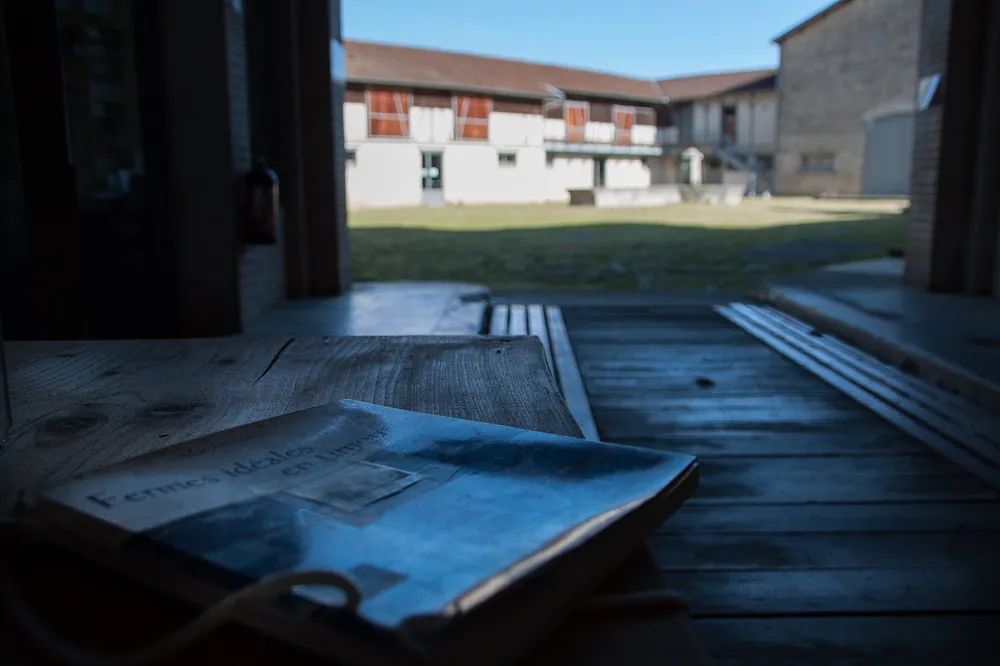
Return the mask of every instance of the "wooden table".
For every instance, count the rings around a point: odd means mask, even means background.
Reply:
[[[8,343],[7,351],[15,422],[11,444],[0,454],[0,506],[7,511],[23,491],[161,447],[256,420],[347,397],[400,408],[579,437],[580,432],[555,386],[536,338],[441,337],[364,337],[45,343]],[[182,602],[153,593],[66,553],[35,543],[22,543],[4,551],[38,611],[55,630],[83,647],[112,653],[141,646],[190,618],[195,609]],[[531,664],[708,664],[708,659],[690,627],[686,612],[647,612],[614,616],[574,616],[526,661]],[[188,663],[254,663],[313,664],[317,659],[246,628],[231,626],[217,632],[183,659]],[[665,586],[645,547],[602,591],[647,590]],[[0,662],[27,654],[25,645],[13,639],[0,648]]]

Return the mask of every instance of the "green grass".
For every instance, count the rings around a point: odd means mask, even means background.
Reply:
[[[840,201],[803,198],[780,198],[748,201],[738,206],[683,204],[643,209],[602,209],[556,205],[461,206],[358,211],[350,214],[351,273],[357,281],[437,280],[481,283],[495,289],[582,289],[701,290],[746,288],[762,277],[845,260],[883,256],[888,248],[904,244],[905,224],[901,201]],[[865,245],[834,257],[816,259],[813,252],[791,249],[759,254],[759,249],[808,241],[811,248],[845,243]]]

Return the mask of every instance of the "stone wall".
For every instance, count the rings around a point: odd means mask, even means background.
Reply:
[[[1000,47],[1000,6],[992,2],[968,2],[957,0],[924,0],[920,74],[942,74],[940,89],[930,108],[917,112],[914,145],[915,151],[911,187],[915,192],[910,211],[906,280],[912,285],[940,292],[983,294],[995,291],[993,282],[999,206],[996,184],[1000,163],[995,152],[998,139],[997,112],[1000,108]]]
[[[776,191],[780,194],[857,194],[861,192],[865,147],[866,119],[912,108],[916,87],[921,5],[920,0],[853,0],[800,32],[789,36],[781,45],[781,60],[778,78],[778,152],[776,162]],[[803,157],[833,155],[832,169],[803,169]]]

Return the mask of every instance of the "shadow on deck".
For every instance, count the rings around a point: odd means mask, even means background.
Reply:
[[[703,304],[593,308],[567,307],[563,310],[600,434],[607,441],[697,454],[702,464],[702,485],[694,497],[650,539],[651,548],[669,583],[687,597],[700,634],[719,665],[782,665],[995,664],[1000,628],[1000,495],[733,325]]]

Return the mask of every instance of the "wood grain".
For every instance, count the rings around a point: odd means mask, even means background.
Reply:
[[[882,534],[896,532],[944,533],[966,531],[970,533],[1000,531],[1000,506],[994,501],[961,501],[945,503],[822,503],[761,505],[757,504],[686,504],[656,531],[665,534],[683,534],[716,532],[742,534],[795,534],[824,533],[847,534],[873,532]]]
[[[511,304],[510,308],[509,335],[514,336],[519,336],[528,335],[528,328],[527,309],[525,305],[519,304]]]
[[[683,307],[563,308],[596,420],[607,440],[699,455],[702,473],[700,490],[647,542],[669,582],[690,602],[697,630],[720,666],[781,665],[927,666],[946,663],[994,665],[1000,645],[1000,502],[995,492],[874,413],[761,344],[707,308]]]
[[[1000,567],[932,567],[785,570],[749,572],[741,571],[714,571],[691,573],[671,573],[668,580],[690,601],[692,617],[753,616],[835,614],[843,615],[872,614],[885,615],[911,613],[1000,613]]]
[[[946,664],[961,664],[965,666],[991,666],[995,664],[1000,640],[1000,616],[967,616],[963,617],[932,616],[928,617],[855,617],[724,619],[698,620],[694,627],[710,647],[716,666],[837,666],[876,663],[880,666],[940,666]]]
[[[527,305],[528,328],[529,334],[533,335],[538,337],[542,343],[546,358],[550,368],[555,374],[555,367],[552,353],[552,349],[549,330],[547,325],[543,305]]]
[[[756,504],[813,502],[854,503],[933,501],[964,499],[997,499],[997,493],[978,480],[931,454],[920,456],[899,456],[787,457],[703,458],[701,462],[703,474],[699,492],[689,503],[752,503]]]
[[[674,431],[655,432],[646,437],[617,435],[616,442],[699,456],[809,456],[824,457],[840,455],[875,456],[891,454],[908,455],[925,455],[926,451],[918,442],[902,440],[896,431],[883,431],[852,427],[840,430],[842,436],[834,438],[823,432],[801,432],[776,434],[761,430],[721,429],[690,429]],[[600,417],[605,415],[598,410]]]
[[[400,408],[506,425],[520,423],[525,428],[548,432],[581,434],[547,373],[541,343],[533,338],[446,337],[375,337],[189,340],[67,343],[10,343],[8,351],[15,423],[10,444],[0,456],[3,507],[9,508],[20,490],[50,483],[146,452],[239,425],[344,398],[350,398]]]
[[[487,334],[494,335],[505,336],[509,335],[509,306],[502,304],[497,304],[492,306],[490,321],[490,327]]]
[[[456,337],[404,338],[241,339],[64,343],[17,343],[10,346],[16,425],[14,441],[0,456],[3,491],[51,481],[204,434],[341,398],[352,398],[395,407],[579,437],[581,433],[552,379],[540,340],[530,337]],[[112,653],[142,646],[190,619],[196,609],[175,599],[141,588],[72,554],[37,542],[0,552],[11,561],[36,610],[57,633],[88,649]],[[578,616],[563,624],[527,662],[533,664],[572,663],[593,666],[621,663],[622,654],[635,666],[670,664],[701,666],[709,663],[684,611],[639,618]],[[318,663],[312,656],[245,628],[229,625],[175,662],[188,666],[226,662],[302,665]],[[662,590],[663,581],[647,550],[643,548],[634,561],[607,583],[616,591]],[[38,657],[0,623],[0,662],[36,663]],[[94,612],[94,600],[99,598],[101,611]]]
[[[594,420],[587,392],[577,364],[575,353],[560,309],[556,307],[548,307],[545,312],[552,343],[552,351],[562,392],[586,438],[594,440],[599,439],[599,432]]]
[[[752,532],[748,534],[716,534],[656,535],[647,541],[653,556],[661,570],[671,572],[712,571],[747,571],[813,569],[936,567],[963,567],[986,566],[996,563],[996,553],[1000,552],[1000,532],[974,533],[880,533],[876,532],[827,534],[803,533],[789,535]]]

